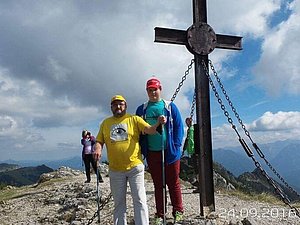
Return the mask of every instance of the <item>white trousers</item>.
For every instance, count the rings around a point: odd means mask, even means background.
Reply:
[[[128,171],[124,172],[109,171],[110,185],[111,190],[114,201],[114,216],[113,214],[114,225],[127,225],[126,212],[127,207],[126,206],[127,180],[129,184],[133,201],[134,209],[134,220],[136,225],[149,225],[149,217],[147,204],[146,193],[144,182],[144,166],[145,165],[141,164]]]

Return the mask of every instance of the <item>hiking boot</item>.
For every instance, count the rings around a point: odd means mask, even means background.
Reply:
[[[154,225],[163,225],[163,218],[159,217],[155,217],[154,221]]]
[[[182,224],[183,222],[183,213],[181,212],[176,211],[174,217],[174,224],[173,222],[174,225],[178,224]]]
[[[99,183],[103,183],[104,182],[102,176],[99,176]]]

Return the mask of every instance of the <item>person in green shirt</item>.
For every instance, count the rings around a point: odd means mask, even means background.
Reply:
[[[198,159],[198,155],[195,150],[194,137],[194,126],[192,122],[192,118],[189,117],[185,119],[185,122],[188,128],[187,132],[187,136],[184,143],[183,152],[185,152],[186,151],[191,158],[194,169],[194,175],[197,177],[197,181],[192,184],[197,186],[197,188],[192,192],[194,193],[198,193],[200,192],[199,185],[199,172],[198,165],[199,167]]]

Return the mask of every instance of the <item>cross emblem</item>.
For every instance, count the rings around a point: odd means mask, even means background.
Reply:
[[[209,82],[201,62],[204,61],[208,69],[208,55],[216,48],[239,50],[243,49],[241,43],[242,37],[218,34],[215,34],[214,30],[207,23],[207,7],[206,0],[193,0],[193,23],[186,31],[166,28],[155,27],[155,42],[174,44],[185,45],[188,50],[194,55],[195,69],[195,80],[196,102],[196,117],[197,121],[194,132],[195,144],[195,149],[199,151],[198,163],[200,196],[200,210],[201,216],[215,210],[213,175],[212,151],[211,128],[210,105]]]

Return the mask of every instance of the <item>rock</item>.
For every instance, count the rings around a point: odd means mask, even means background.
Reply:
[[[14,188],[17,193],[16,197],[4,201],[0,198],[0,224],[11,224],[15,225],[28,224],[41,224],[45,225],[56,224],[66,225],[73,224],[97,224],[96,177],[94,174],[91,183],[85,184],[85,175],[83,172],[70,169],[71,168],[63,167],[55,171],[47,174],[43,174],[41,180],[42,185]],[[199,216],[200,202],[199,197],[199,193],[194,193],[190,185],[186,185],[183,181],[182,188],[185,220],[183,224],[190,225],[247,225],[251,224],[268,225],[298,224],[299,218],[290,213],[290,209],[282,205],[275,205],[254,201],[246,201],[230,195],[219,193],[215,193],[216,210],[212,212],[205,218]],[[109,177],[103,176],[104,182],[100,184],[101,195],[100,198],[100,224],[108,225],[112,224],[113,202],[110,196],[109,181]],[[153,218],[155,213],[155,205],[153,191],[153,184],[149,174],[145,174],[146,179],[145,182],[150,218]],[[127,211],[128,221],[132,221],[127,225],[133,225],[133,206],[131,197],[128,193],[127,198]],[[167,215],[168,222],[172,221],[170,201],[168,194]],[[0,196],[11,190],[1,190]],[[107,172],[107,167],[103,167],[102,171]]]

